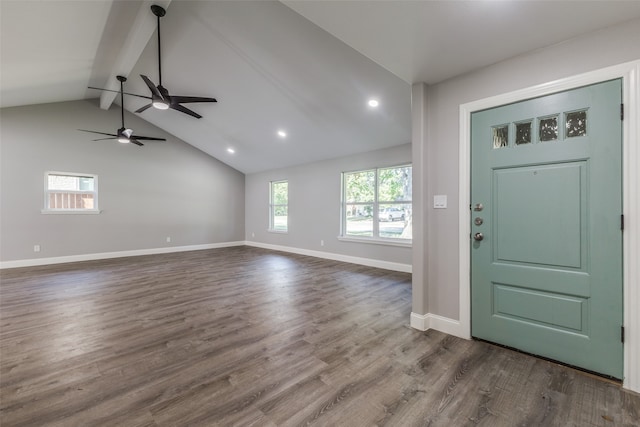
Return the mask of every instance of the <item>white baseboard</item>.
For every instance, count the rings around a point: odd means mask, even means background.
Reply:
[[[428,318],[429,314],[422,315],[412,312],[410,316],[410,326],[415,329],[422,331],[425,331],[429,329],[429,320]]]
[[[245,245],[267,249],[287,252],[327,259],[363,265],[395,271],[411,273],[411,265],[371,259],[303,249],[298,248],[247,241],[228,242],[208,244],[147,249],[123,251],[99,253],[66,256],[5,261],[0,262],[0,269],[25,267],[95,260],[125,257],[157,254],[201,250]]]
[[[410,318],[410,326],[421,331],[425,331],[432,329],[455,336],[466,339],[471,339],[464,331],[459,321],[451,319],[441,316],[429,313],[422,315],[412,312]]]
[[[0,262],[0,269],[36,266],[65,263],[94,260],[146,255],[191,251],[228,247],[237,246],[241,246],[246,243],[242,241],[227,242],[207,244],[157,248],[112,252],[88,254],[65,256],[45,258],[26,259],[20,260]]]
[[[356,264],[395,271],[410,273],[412,272],[412,266],[409,264],[405,264],[359,257],[350,256],[326,252],[297,248],[293,247],[276,245],[250,241],[245,241],[245,245],[255,247],[292,253],[320,258]]]

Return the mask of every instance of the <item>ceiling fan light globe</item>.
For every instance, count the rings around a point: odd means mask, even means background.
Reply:
[[[164,110],[165,110],[169,109],[169,105],[166,102],[162,101],[153,101],[152,104],[153,107],[157,109]]]
[[[119,137],[118,140],[118,142],[123,143],[130,143],[129,138],[121,137]]]

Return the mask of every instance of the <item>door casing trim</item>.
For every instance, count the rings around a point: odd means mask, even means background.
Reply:
[[[623,133],[623,212],[625,219],[625,229],[623,233],[623,320],[625,328],[623,387],[640,393],[640,310],[633,309],[640,306],[640,236],[640,133],[640,60],[637,60],[605,68],[460,105],[459,118],[459,208],[459,308],[459,336],[467,339],[471,338],[471,317],[470,282],[471,260],[469,247],[471,214],[469,207],[472,202],[470,198],[470,172],[471,114],[477,111],[619,78],[622,80],[624,110]]]

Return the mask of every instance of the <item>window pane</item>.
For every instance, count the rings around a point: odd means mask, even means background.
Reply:
[[[287,206],[275,206],[271,209],[273,209],[273,230],[278,231],[288,231],[288,210]]]
[[[384,205],[380,205],[378,213],[379,227],[379,236],[382,237],[393,238],[412,239],[412,204],[386,204]]]
[[[273,182],[272,185],[272,204],[284,204],[284,205],[288,204],[288,182]]]
[[[48,175],[48,189],[51,190],[83,191],[94,191],[94,178],[92,177],[71,176],[61,175]]]
[[[94,194],[84,194],[61,192],[49,192],[49,209],[94,209]]]
[[[503,125],[505,126],[492,127],[493,143],[493,148],[495,149],[509,146],[508,145],[508,137],[509,129],[508,125]]]
[[[586,135],[587,131],[587,111],[577,111],[579,112],[566,113],[566,134],[567,138],[574,137],[582,136]]]
[[[379,169],[379,182],[378,199],[380,202],[401,201],[410,201],[412,192],[412,169],[411,165],[406,167],[400,167],[384,169]]]
[[[79,189],[82,191],[94,191],[94,178],[88,177],[79,177]]]
[[[539,140],[544,142],[549,141],[558,140],[558,116],[553,117],[546,118],[544,119],[540,119],[539,124]]]
[[[516,135],[515,144],[518,145],[528,144],[531,143],[531,134],[532,122],[524,122],[522,123],[516,123]]]
[[[81,208],[86,209],[94,209],[94,195],[92,194],[83,194],[81,195],[82,199],[82,203]]]
[[[345,194],[346,202],[374,202],[375,182],[375,171],[361,171],[363,172],[345,173]]]
[[[345,231],[346,235],[352,236],[373,237],[373,217],[372,219],[373,208],[373,204],[359,205],[346,205],[346,229]]]

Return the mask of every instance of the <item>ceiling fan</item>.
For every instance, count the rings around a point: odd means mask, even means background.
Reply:
[[[145,75],[140,75],[151,91],[151,98],[152,102],[142,107],[134,112],[141,113],[152,106],[158,109],[165,110],[170,108],[192,116],[199,119],[201,115],[181,105],[184,103],[209,102],[217,102],[216,98],[204,97],[180,96],[171,96],[168,91],[162,84],[161,59],[160,24],[160,18],[166,14],[166,10],[160,6],[152,4],[151,9],[153,13],[157,18],[158,57],[159,83],[157,86]]]
[[[145,145],[141,141],[166,141],[166,138],[161,138],[142,136],[134,135],[132,129],[125,128],[124,121],[124,105],[123,98],[125,93],[123,90],[123,85],[127,78],[123,76],[117,76],[118,81],[120,81],[121,112],[121,128],[118,129],[116,134],[107,133],[81,129],[78,130],[97,134],[110,136],[107,138],[94,139],[93,141],[116,139],[122,143],[131,143],[140,146]]]

